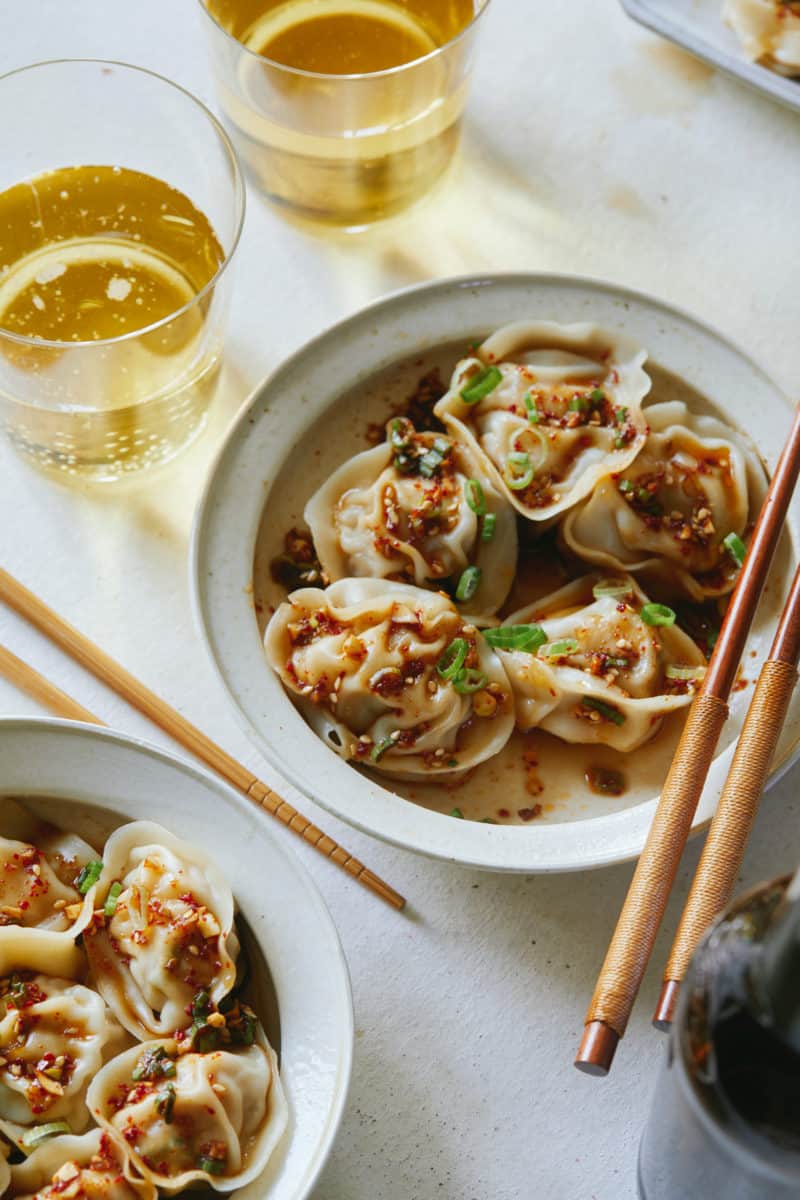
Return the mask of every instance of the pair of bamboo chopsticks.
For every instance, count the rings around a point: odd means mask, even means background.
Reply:
[[[702,684],[691,708],[589,1006],[575,1066],[589,1074],[606,1075],[620,1039],[624,1034],[650,955],[719,738],[728,713],[728,699],[800,470],[800,415],[798,411],[757,521],[750,546]],[[800,580],[795,579],[768,661],[764,664],[715,820],[716,828],[709,837],[668,965],[655,1020],[661,1027],[671,1019],[679,984],[700,934],[730,895],[795,681],[800,642]]]
[[[394,908],[401,909],[406,905],[403,897],[296,810],[108,655],[0,567],[0,599],[79,663],[246,796],[254,801],[326,857]],[[0,647],[0,673],[59,716],[90,723],[103,724],[98,718],[5,648]]]

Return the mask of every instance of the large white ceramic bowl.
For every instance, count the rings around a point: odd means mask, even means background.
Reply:
[[[242,1200],[302,1200],[309,1195],[333,1143],[346,1100],[352,1061],[353,1020],[348,971],[334,926],[316,887],[302,866],[276,844],[266,814],[210,774],[131,737],[66,721],[0,718],[0,807],[4,795],[16,795],[60,827],[77,829],[90,841],[101,842],[111,827],[129,819],[153,820],[204,849],[218,864],[230,883],[244,922],[245,939],[264,1022],[280,1058],[280,1069],[290,1108],[290,1127],[262,1176],[234,1194]]]
[[[646,347],[661,399],[691,394],[697,404],[749,433],[768,467],[774,466],[790,427],[792,407],[767,374],[726,339],[688,315],[647,296],[595,281],[571,277],[521,274],[448,280],[400,292],[367,308],[305,345],[260,386],[246,404],[218,455],[196,518],[191,567],[196,617],[213,663],[243,727],[266,757],[300,790],[353,825],[400,846],[440,858],[489,869],[528,872],[587,868],[624,860],[640,853],[668,760],[661,763],[650,784],[620,803],[565,804],[555,819],[520,827],[461,821],[405,799],[379,780],[346,764],[306,726],[264,660],[260,629],[266,618],[254,599],[254,566],[267,543],[302,517],[302,500],[320,481],[320,464],[351,437],[350,454],[363,447],[363,419],[386,417],[386,406],[378,392],[391,386],[392,363],[427,360],[450,342],[449,356],[498,326],[519,319],[551,319],[562,322],[591,321],[628,333]],[[795,500],[747,652],[749,683],[768,644],[797,555],[800,502]],[[709,821],[722,786],[751,690],[733,696],[732,714],[697,812],[694,829]],[[793,760],[800,738],[800,700],[795,698],[776,758],[776,772]],[[377,375],[384,382],[370,389],[369,380]]]

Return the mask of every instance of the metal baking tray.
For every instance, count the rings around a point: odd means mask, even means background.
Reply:
[[[637,22],[674,42],[702,60],[788,107],[800,112],[800,80],[785,77],[746,59],[736,37],[722,21],[722,0],[621,0],[623,9]]]

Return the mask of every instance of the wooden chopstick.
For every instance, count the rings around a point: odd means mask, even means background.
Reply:
[[[702,685],[690,709],[682,735],[657,804],[656,811],[604,961],[585,1020],[584,1032],[574,1065],[589,1074],[606,1076],[626,1026],[649,960],[695,812],[728,711],[727,701],[800,469],[800,409],[772,479],[745,560]]]
[[[797,669],[800,658],[800,571],[798,567],[770,652],[761,669],[719,802],[713,818],[664,973],[662,990],[653,1020],[657,1028],[666,1029],[672,1021],[680,988],[691,958],[704,932],[730,900],[747,843],[768,777],[770,766],[798,677]]]
[[[85,636],[62,618],[6,571],[0,568],[0,599],[78,662],[246,796],[253,800],[318,851],[394,908],[403,910],[406,899],[324,833]],[[73,711],[61,714],[98,723],[98,719],[6,650],[0,660],[0,670],[52,709],[66,701]]]

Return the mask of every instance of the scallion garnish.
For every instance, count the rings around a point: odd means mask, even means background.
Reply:
[[[460,603],[465,603],[471,600],[475,596],[481,580],[482,572],[481,568],[474,566],[468,566],[462,573],[457,586],[455,596],[456,600]]]
[[[418,461],[418,470],[425,478],[432,478],[443,463],[445,455],[434,446],[427,451]]]
[[[135,1083],[143,1080],[152,1081],[164,1078],[173,1078],[176,1074],[176,1067],[174,1061],[162,1046],[158,1045],[144,1050],[137,1062],[130,1076]]]
[[[443,651],[436,665],[436,669],[441,678],[448,680],[454,678],[462,668],[469,650],[469,643],[464,638],[455,638]]]
[[[197,1169],[207,1174],[215,1176],[220,1176],[225,1172],[226,1166],[226,1159],[213,1157],[209,1155],[201,1155],[197,1161]]]
[[[122,888],[121,882],[115,881],[111,886],[105,901],[103,910],[106,917],[110,919],[114,915]]]
[[[621,582],[603,579],[593,586],[592,592],[595,599],[610,598],[620,598],[626,596],[630,591],[630,587]]]
[[[705,676],[706,670],[705,666],[689,667],[685,667],[672,664],[668,664],[665,669],[665,674],[667,678],[684,681],[691,680],[700,680]]]
[[[489,817],[485,817],[481,819],[480,823],[495,825],[498,823],[495,820]]]
[[[593,697],[586,696],[581,700],[584,707],[600,713],[603,717],[617,725],[621,725],[625,723],[626,719],[626,715],[616,708],[600,700]]]
[[[634,490],[634,485],[630,480],[622,479],[618,485],[618,490],[623,494],[628,494]]]
[[[505,482],[512,491],[523,491],[533,482],[535,469],[527,453],[515,452],[508,455],[506,466],[503,474]]]
[[[484,368],[474,375],[461,391],[460,395],[463,402],[470,406],[478,403],[493,391],[502,380],[502,373],[497,367],[491,366]]]
[[[99,879],[103,869],[103,864],[102,860],[93,860],[86,864],[79,873],[75,881],[75,886],[82,895],[86,895],[90,889],[96,884]]]
[[[543,628],[537,624],[519,624],[521,625],[502,626],[484,630],[483,637],[494,649],[515,650],[533,653],[540,646],[546,644],[547,636]]]
[[[464,819],[463,813],[460,809],[456,807],[451,811],[450,816],[454,818],[460,819]]]
[[[453,680],[452,685],[456,692],[462,695],[471,695],[485,688],[488,682],[488,678],[485,673],[475,668],[463,668]]]
[[[483,489],[480,483],[477,479],[471,478],[465,481],[465,496],[469,507],[477,516],[483,516],[486,512],[486,504]]]
[[[576,395],[571,398],[568,403],[568,411],[573,412],[585,412],[589,410],[590,406],[589,402],[584,396]]]
[[[648,603],[643,606],[640,612],[641,619],[648,625],[653,626],[670,626],[674,624],[676,619],[676,612],[666,605],[655,603]]]
[[[722,544],[731,556],[738,567],[742,567],[745,560],[747,551],[744,542],[735,532],[730,532],[723,540]]]
[[[157,1094],[155,1100],[156,1109],[158,1113],[163,1119],[166,1124],[171,1124],[173,1121],[176,1096],[176,1091],[173,1083],[167,1083],[163,1091]]]
[[[601,403],[605,400],[605,394],[601,388],[594,388],[590,394],[589,399],[593,405],[597,405]]]
[[[496,529],[497,517],[495,513],[487,513],[483,519],[481,530],[481,541],[488,542],[492,540],[495,534]]]
[[[55,1121],[32,1127],[23,1132],[20,1141],[22,1146],[27,1150],[32,1150],[47,1140],[58,1135],[71,1133],[70,1126],[64,1121]]]
[[[389,750],[393,748],[397,740],[389,736],[375,744],[370,754],[370,760],[377,763]]]
[[[616,423],[623,426],[626,422],[628,417],[628,407],[622,407],[617,409],[615,415]]]
[[[390,427],[390,441],[392,446],[396,449],[402,449],[407,445],[411,430],[410,422],[401,418],[396,418],[392,420]]]
[[[531,424],[535,425],[539,423],[541,419],[541,415],[530,392],[524,395],[524,402],[527,412],[528,420]]]
[[[579,650],[579,644],[577,640],[573,638],[566,638],[542,645],[537,651],[538,657],[553,658],[559,658],[566,657],[575,653]]]

